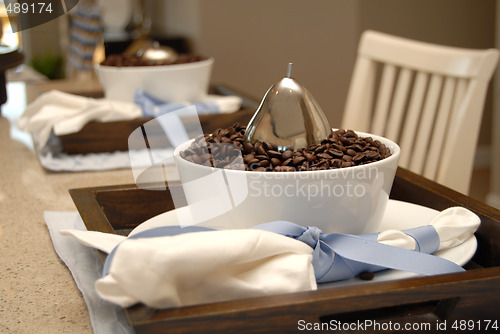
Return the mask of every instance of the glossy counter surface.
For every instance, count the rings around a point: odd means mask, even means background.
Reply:
[[[44,210],[61,211],[75,211],[76,209],[68,192],[69,188],[89,187],[129,183],[134,181],[130,170],[72,173],[48,173],[40,165],[34,152],[23,143],[11,137],[11,124],[22,111],[15,110],[15,103],[10,103],[1,110],[4,116],[0,118],[0,176],[0,322],[0,333],[92,333],[92,329],[84,301],[71,275],[54,250],[44,219]],[[23,96],[8,96],[14,102]]]

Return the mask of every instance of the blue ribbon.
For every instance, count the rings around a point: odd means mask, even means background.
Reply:
[[[305,227],[285,221],[277,221],[256,226],[252,228],[277,233],[303,242],[313,248],[312,263],[317,283],[324,283],[348,279],[356,276],[363,272],[375,272],[387,269],[393,269],[407,271],[425,275],[437,275],[464,271],[463,268],[452,262],[430,254],[434,253],[439,247],[439,236],[433,226],[428,225],[402,231],[415,239],[417,246],[415,251],[408,250],[383,244],[377,242],[378,233],[364,234],[359,236],[335,233],[325,234],[317,227]],[[129,237],[131,239],[171,236],[180,234],[207,231],[215,231],[215,229],[197,226],[182,227],[176,226],[166,226],[146,230]],[[103,276],[108,275],[110,266],[118,245],[109,254],[104,264]]]
[[[144,92],[139,88],[135,93],[134,98],[134,102],[142,108],[143,116],[148,117],[155,117],[163,115],[186,107],[192,105],[196,107],[196,110],[199,115],[206,114],[216,114],[220,112],[219,106],[217,104],[209,102],[180,103],[176,102],[163,101],[152,96]]]

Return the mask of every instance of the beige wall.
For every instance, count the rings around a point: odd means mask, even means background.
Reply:
[[[42,57],[48,54],[56,56],[64,55],[64,48],[67,41],[65,34],[67,30],[65,26],[67,17],[62,16],[54,20],[52,20],[40,25],[21,32],[21,37],[23,41],[23,52],[28,62],[32,59],[38,57]]]
[[[356,47],[360,35],[366,28],[430,42],[472,48],[494,47],[495,0],[485,0],[301,0],[167,0],[164,10],[167,14],[163,32],[175,35],[183,34],[190,38],[195,51],[215,57],[216,63],[213,75],[213,82],[227,84],[259,100],[271,85],[284,76],[288,62],[293,62],[295,76],[316,98],[324,110],[332,126],[339,125],[355,58]],[[491,103],[487,104],[480,144],[490,144]]]
[[[282,0],[235,1],[220,0],[216,1],[201,1],[202,11],[202,25],[200,51],[216,57],[215,81],[230,85],[260,99],[270,86],[285,76],[288,62],[294,62],[294,77],[315,96],[333,126],[339,125],[348,84],[354,62],[357,41],[356,34],[356,3],[351,1],[330,1],[316,0],[312,1]]]

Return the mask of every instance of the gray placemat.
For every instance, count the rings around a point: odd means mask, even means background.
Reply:
[[[97,334],[133,334],[134,330],[129,324],[122,308],[116,305],[100,299],[94,288],[94,284],[97,279],[101,277],[102,269],[102,263],[95,249],[81,245],[75,238],[62,236],[59,232],[62,229],[70,229],[87,230],[77,211],[56,212],[58,211],[47,211],[43,214],[56,252],[69,269],[78,287],[82,294],[87,306],[94,333]]]

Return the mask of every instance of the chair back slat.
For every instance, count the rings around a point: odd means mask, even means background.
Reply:
[[[423,175],[431,180],[436,178],[445,137],[446,135],[452,108],[453,108],[454,97],[457,80],[456,78],[446,77],[445,81],[436,118],[434,127],[432,133],[431,141],[425,163]]]
[[[416,135],[413,139],[414,143],[414,148],[412,155],[409,169],[415,173],[422,174],[424,164],[426,159],[427,151],[429,147],[430,139],[432,132],[434,120],[439,102],[439,98],[443,82],[443,77],[440,75],[432,75],[428,89],[420,121],[418,125],[418,130]]]
[[[396,78],[396,67],[391,65],[384,65],[382,75],[380,82],[379,92],[376,103],[374,118],[372,122],[372,126],[371,131],[374,133],[379,133],[383,134],[384,132],[386,121],[388,116],[389,108]]]
[[[478,139],[482,112],[484,105],[484,96],[486,93],[488,82],[483,80],[473,79],[466,84],[466,89],[464,95],[460,100],[459,105],[454,109],[450,118],[449,130],[445,140],[443,152],[441,156],[441,164],[436,181],[444,184],[448,184],[452,183],[461,189],[469,190],[470,181],[470,177],[464,177],[472,175],[473,162],[476,145]],[[478,95],[478,91],[483,93]]]
[[[396,142],[400,141],[399,140],[400,132],[403,119],[405,112],[405,107],[408,100],[409,93],[411,81],[414,72],[406,68],[401,68],[399,74],[398,79],[396,84],[395,91],[389,117],[386,132],[385,130],[384,136]]]
[[[414,140],[417,130],[418,122],[424,101],[429,75],[422,72],[418,72],[415,81],[408,108],[407,115],[399,144],[401,148],[400,165],[405,168],[409,168],[412,155]]]

